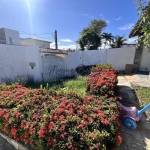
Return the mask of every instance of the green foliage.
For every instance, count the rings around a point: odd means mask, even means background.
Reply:
[[[137,10],[139,17],[139,19],[137,23],[134,28],[134,32],[138,31],[139,35],[137,42],[138,42],[138,46],[143,47],[150,48],[150,9],[149,5],[150,5],[149,3],[148,6],[144,6],[147,5],[145,1],[146,0],[134,0],[137,4]]]
[[[75,91],[77,93],[82,96],[85,96],[86,94],[86,82],[87,76],[76,76],[78,77],[72,80],[69,80],[64,82],[64,86],[63,90],[67,92],[68,93],[71,91]]]
[[[80,37],[81,36],[78,40],[78,42],[81,48],[81,50],[84,50],[84,47],[87,46],[88,48],[86,49],[90,50],[97,49],[101,44],[101,40],[100,35],[102,31],[107,25],[105,21],[103,20],[99,20],[93,19],[95,20],[92,20],[88,26],[84,28],[83,29],[80,33]]]
[[[78,42],[80,46],[82,51],[84,51],[84,46],[83,39],[81,38],[77,40],[79,41]]]
[[[49,85],[47,83],[47,90],[42,87],[39,89],[29,89],[17,84],[13,84],[8,86],[5,84],[0,84],[0,130],[4,132],[11,138],[17,141],[25,142],[30,144],[34,149],[39,150],[76,150],[74,149],[83,150],[87,149],[96,150],[100,149],[103,150],[110,150],[114,149],[118,150],[120,149],[121,139],[119,132],[118,132],[120,124],[119,119],[118,121],[119,113],[118,108],[116,104],[116,99],[113,97],[109,98],[103,97],[89,96],[83,97],[79,96],[74,92],[67,94],[59,92],[52,90],[48,90]]]
[[[124,36],[120,36],[118,35],[114,37],[114,39],[113,44],[111,44],[109,45],[113,48],[121,48],[122,45],[127,43],[124,42],[126,42],[126,38],[125,40]]]
[[[140,104],[141,106],[145,106],[150,103],[150,88],[142,87],[136,87],[135,90],[137,96],[140,100]]]
[[[106,21],[102,20],[98,20],[94,19],[95,20],[91,20],[90,23],[87,27],[83,28],[83,29],[80,34],[81,34],[82,37],[85,33],[89,32],[93,32],[100,36],[100,35],[103,29],[104,30],[107,26],[107,25]]]
[[[106,44],[111,44],[113,42],[114,38],[114,36],[110,33],[103,33],[101,36],[102,39],[104,44],[105,44],[106,47]],[[104,46],[104,48],[105,48],[105,47]]]
[[[88,51],[89,50],[96,49],[101,45],[101,41],[99,36],[94,32],[87,32],[89,33],[85,33],[82,37],[81,39],[82,41],[84,46],[88,45],[87,46]],[[91,49],[91,44],[93,46]]]

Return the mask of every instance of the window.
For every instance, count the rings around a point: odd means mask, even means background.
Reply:
[[[9,43],[12,44],[13,44],[12,39],[13,38],[9,37]]]

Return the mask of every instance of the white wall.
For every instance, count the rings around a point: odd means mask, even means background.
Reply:
[[[65,54],[55,54],[45,53],[43,54],[42,55],[42,65],[43,77],[44,81],[54,81],[62,77],[66,76],[68,72],[66,71],[65,62]]]
[[[36,39],[28,38],[26,39],[21,39],[21,44],[25,46],[30,46],[28,45],[33,46],[37,46],[43,48],[50,48],[50,42],[48,42]]]
[[[13,79],[18,76],[23,76],[21,75],[26,76],[28,73],[28,67],[27,67],[28,65],[26,59],[26,54],[25,47],[19,46],[8,45],[0,44],[0,81],[2,81],[2,78],[6,78],[7,77]]]
[[[21,45],[20,40],[20,36],[19,32],[11,29],[5,28],[4,29],[6,40],[7,45],[8,44],[11,44],[9,38],[12,38],[12,44],[15,45]]]
[[[26,55],[26,61],[28,65],[28,68],[27,66],[29,74],[34,76],[35,81],[41,81],[42,79],[42,63],[41,54],[38,47],[32,46],[27,46],[25,47]],[[34,68],[31,68],[31,66],[29,66],[29,63],[33,63],[35,64]]]
[[[70,52],[66,55],[67,54],[48,54],[47,56],[41,57],[47,53],[41,54],[38,47],[32,46],[20,46],[10,45],[0,44],[0,81],[2,81],[2,78],[7,77],[14,79],[14,77],[21,76],[27,77],[28,74],[33,75],[35,80],[35,81],[45,79],[47,81],[52,78],[53,79],[58,77],[63,74],[62,73],[64,69],[65,73],[64,75],[71,75],[72,73],[71,69],[75,70],[78,66],[83,65],[87,66],[91,65],[95,65],[100,63],[102,64],[106,63],[110,63],[116,68],[119,70],[124,70],[126,64],[133,64],[134,57],[135,53],[135,48],[128,47],[128,48],[109,49],[105,50],[98,50],[84,51]],[[149,61],[149,56],[148,58],[145,52],[144,52],[142,58],[143,56],[143,60],[141,64],[141,65],[145,66]],[[57,74],[53,70],[53,74],[49,75],[51,68],[50,70],[50,66],[55,66],[57,65],[58,66],[57,70]],[[35,64],[35,65],[32,69],[30,65],[30,64]],[[150,67],[149,63],[146,67]],[[147,58],[146,60],[145,57]]]
[[[148,52],[148,49],[143,49],[141,61],[140,66],[140,71],[150,71],[150,52]]]
[[[101,64],[108,63],[113,65],[113,67],[117,68],[119,70],[125,70],[126,63],[127,64],[133,64],[135,52],[135,48],[133,47],[129,47],[125,48],[118,48],[114,49],[98,50],[81,51],[73,52],[69,52],[67,57],[66,60],[67,69],[73,69],[79,66],[80,65],[95,65],[101,63]]]
[[[106,63],[108,63],[113,65],[113,67],[117,68],[119,70],[125,70],[126,63],[127,64],[133,64],[134,62],[135,51],[135,47],[126,47],[128,48],[123,48],[107,49],[106,52]]]
[[[83,51],[69,52],[67,56],[66,57],[66,68],[69,69],[74,69],[79,66],[82,65],[88,66],[90,65],[94,65],[100,63],[102,64],[105,63],[105,50],[91,50],[89,51]]]
[[[29,75],[29,74],[34,76],[35,80],[41,80],[42,71],[41,62],[41,58],[39,50],[37,47],[29,46],[20,46],[10,45],[0,44],[0,82],[4,81],[1,79],[4,78],[10,78],[14,81],[16,77],[22,76],[26,79],[27,79],[27,75]],[[33,68],[35,69],[31,69],[31,66],[29,66],[29,62],[33,62],[37,65]]]

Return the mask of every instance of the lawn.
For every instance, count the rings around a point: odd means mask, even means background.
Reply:
[[[150,103],[150,88],[142,87],[136,87],[134,88],[137,98],[138,96],[140,106],[143,107]],[[145,112],[147,116],[147,118],[150,122],[150,109],[149,109]]]
[[[44,82],[35,83],[32,81],[33,82],[28,82],[24,84],[27,88],[34,89],[39,89],[40,87],[45,88],[46,88],[62,92],[67,93],[69,93],[73,91],[77,93],[81,96],[85,96],[86,94],[86,82],[87,76],[75,76],[77,77],[73,76],[75,77],[66,77],[59,81],[53,82],[48,82],[50,83]]]
[[[143,106],[148,105],[146,104],[150,103],[150,88],[142,87],[137,87],[135,90],[137,96],[140,100],[140,105]]]

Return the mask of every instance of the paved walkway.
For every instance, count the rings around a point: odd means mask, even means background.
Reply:
[[[146,118],[145,114],[142,114],[142,117],[140,121],[138,123],[137,121],[137,126],[136,130],[130,131],[132,130],[128,130],[122,123],[120,130],[123,141],[122,145],[121,146],[121,150],[150,150],[150,124],[146,119]],[[150,86],[148,82],[148,76],[136,75],[119,75],[118,78],[118,95],[120,95],[123,99],[122,98],[122,103],[126,106],[135,106],[139,109],[140,109],[139,106],[137,99],[132,88],[132,84],[135,84],[141,86]]]

